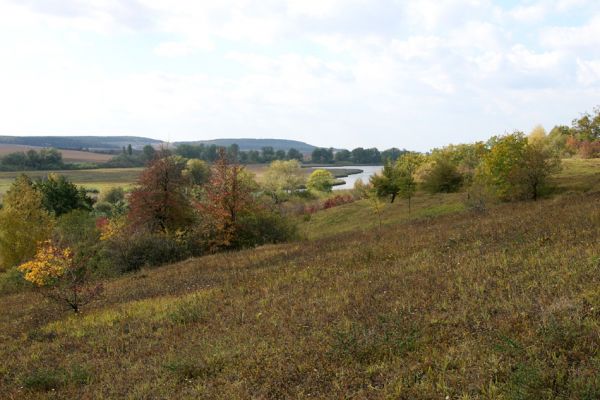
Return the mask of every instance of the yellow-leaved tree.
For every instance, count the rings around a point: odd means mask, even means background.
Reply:
[[[14,182],[3,198],[3,206],[0,212],[0,270],[4,270],[18,265],[34,256],[38,243],[50,238],[53,229],[54,221],[42,205],[42,194],[35,189],[30,178],[25,175],[20,175]]]
[[[54,244],[50,239],[40,244],[36,253],[32,260],[22,264],[18,268],[24,275],[25,279],[41,289],[43,294],[49,298],[58,302],[69,306],[75,313],[79,312],[81,307],[93,300],[104,290],[102,284],[91,285],[87,284],[88,269],[84,260],[76,261],[71,249]]]

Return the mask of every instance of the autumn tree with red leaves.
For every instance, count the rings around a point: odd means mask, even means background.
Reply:
[[[203,198],[198,204],[198,208],[201,213],[202,229],[210,250],[214,250],[229,246],[235,237],[240,214],[249,211],[254,205],[252,194],[255,184],[245,168],[236,163],[229,160],[224,150],[221,149],[219,158],[212,167],[210,180],[205,184]]]
[[[189,180],[181,173],[185,168],[185,160],[178,157],[164,155],[151,161],[138,179],[138,185],[131,194],[130,199],[129,225],[137,231],[144,230],[154,233],[170,233],[189,226],[193,220],[193,209],[185,194],[185,189]]]

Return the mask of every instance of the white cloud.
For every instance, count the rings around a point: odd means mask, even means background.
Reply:
[[[516,128],[527,129],[536,121],[551,126],[595,105],[600,97],[599,81],[600,39],[600,7],[597,2],[578,0],[523,1],[511,8],[490,0],[423,0],[419,1],[357,0],[236,0],[208,1],[186,0],[81,0],[69,1],[0,0],[0,53],[4,55],[0,70],[0,106],[3,110],[0,133],[86,133],[127,132],[174,139],[242,135],[298,138],[327,146],[398,146],[425,150],[431,146],[478,138]],[[569,13],[569,19],[561,19],[560,12]]]
[[[551,48],[562,48],[573,49],[585,47],[595,47],[600,46],[600,12],[597,16],[593,17],[586,24],[578,26],[558,27],[548,27],[541,32],[541,41],[544,46]]]
[[[531,5],[521,5],[516,7],[509,12],[510,16],[518,21],[527,23],[538,22],[543,20],[546,16],[549,10],[547,8],[547,3],[538,3]]]
[[[586,60],[577,59],[577,78],[579,82],[585,85],[594,85],[600,83],[600,59],[596,60],[584,61]]]
[[[518,44],[512,47],[511,51],[507,54],[507,58],[517,69],[531,71],[539,71],[552,69],[558,66],[561,60],[562,54],[556,51],[537,53],[527,49],[524,45]]]

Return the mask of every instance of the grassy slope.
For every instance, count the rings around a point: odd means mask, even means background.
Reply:
[[[355,231],[337,234],[332,230],[320,239],[205,257],[108,281],[105,300],[77,317],[60,312],[32,292],[0,297],[0,358],[0,391],[7,398],[196,398],[219,399],[254,398],[463,398],[524,399],[555,398],[600,398],[600,195],[567,195],[538,202],[501,205],[482,215],[468,212],[406,220],[400,203],[387,211],[392,221],[381,230]],[[352,212],[356,204],[344,206],[351,217],[340,222],[354,224],[357,217]],[[415,215],[440,198],[422,198],[424,208],[415,206]],[[449,196],[448,205],[457,200]]]
[[[312,216],[309,222],[303,225],[303,232],[307,237],[312,239],[324,237],[334,234],[359,230],[371,230],[379,224],[370,201],[362,200],[354,203],[322,211]],[[407,201],[399,198],[392,204],[387,203],[383,205],[382,218],[384,224],[394,224],[411,219],[415,219],[459,212],[464,210],[465,193],[432,195],[420,192],[411,200],[413,213],[409,214]],[[572,192],[600,192],[600,159],[564,159],[562,170],[553,179],[556,194],[562,194]]]

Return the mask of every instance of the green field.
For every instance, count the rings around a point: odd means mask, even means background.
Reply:
[[[45,177],[50,173],[56,173],[67,177],[76,184],[84,187],[88,189],[96,189],[101,191],[107,188],[115,186],[130,187],[136,180],[143,168],[112,168],[110,169],[100,169],[64,171],[28,171],[24,173],[33,178],[41,178]],[[0,172],[0,194],[6,191],[20,172]]]

